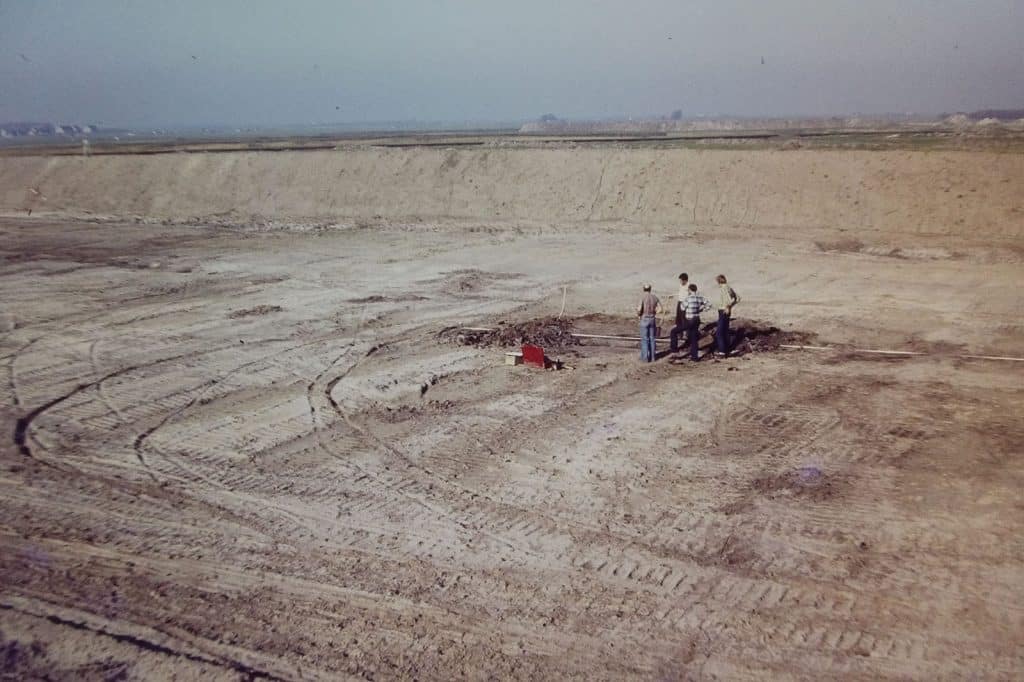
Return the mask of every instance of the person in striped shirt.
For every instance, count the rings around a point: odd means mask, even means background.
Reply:
[[[697,293],[698,289],[697,284],[689,284],[688,289],[689,293],[682,305],[687,333],[687,343],[690,348],[690,356],[692,361],[698,361],[699,357],[700,313],[713,309],[713,304],[705,297]]]

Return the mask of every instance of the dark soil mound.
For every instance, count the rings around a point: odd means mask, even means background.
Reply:
[[[260,316],[278,312],[282,312],[283,308],[277,305],[260,305],[253,308],[235,311],[229,314],[227,318],[234,319],[238,319],[253,316]]]
[[[484,347],[515,347],[528,343],[555,350],[578,346],[585,342],[573,337],[573,333],[617,335],[632,339],[637,335],[636,318],[618,317],[601,314],[591,314],[575,318],[562,318],[548,317],[516,323],[499,323],[489,330],[478,331],[457,327],[446,328],[437,335],[441,341]],[[781,345],[801,345],[814,344],[816,334],[794,331],[783,331],[776,327],[757,320],[735,319],[731,327],[732,349],[739,355],[753,351],[762,352],[777,351]],[[716,327],[716,321],[707,321],[702,325],[701,332],[704,344],[710,343]],[[661,328],[661,339],[667,336],[671,321],[665,320]]]
[[[548,317],[514,324],[500,324],[491,331],[472,331],[454,327],[443,330],[438,336],[442,340],[467,345],[486,347],[494,346],[507,347],[517,347],[527,343],[536,345],[549,349],[558,349],[578,345],[579,341],[570,335],[573,333],[573,323],[569,320]]]
[[[797,331],[784,331],[775,326],[756,320],[748,320],[740,318],[732,321],[734,347],[738,350],[745,350],[744,343],[749,344],[750,350],[761,352],[778,350],[781,345],[814,345],[817,335],[812,333]]]

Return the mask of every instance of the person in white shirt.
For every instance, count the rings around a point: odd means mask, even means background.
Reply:
[[[677,300],[675,320],[675,325],[670,331],[670,352],[674,353],[678,352],[678,343],[680,336],[686,331],[687,326],[683,309],[685,304],[685,301],[689,294],[688,285],[688,274],[684,272],[679,275],[679,290],[677,296]]]
[[[729,328],[732,310],[740,299],[734,290],[728,283],[724,274],[720,274],[715,278],[719,285],[718,308],[718,320],[716,332],[717,356],[723,357],[728,355],[731,349],[730,329]]]

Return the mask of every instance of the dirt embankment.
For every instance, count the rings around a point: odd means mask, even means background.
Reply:
[[[781,227],[846,229],[884,234],[962,234],[980,238],[1019,238],[1024,236],[1024,155],[981,152],[895,152],[821,151],[571,148],[564,146],[550,149],[352,148],[299,152],[192,153],[93,157],[9,157],[0,162],[0,213],[49,214],[248,224],[261,221],[313,223],[374,221],[406,223],[469,220],[485,223],[537,223],[563,225],[600,222],[642,225],[647,228],[741,226],[769,229]]]

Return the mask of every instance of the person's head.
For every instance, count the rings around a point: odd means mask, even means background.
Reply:
[[[652,288],[652,284],[647,283],[643,285],[643,291],[646,292],[651,292]]]
[[[697,285],[695,284],[689,284],[688,289],[691,293],[696,293],[698,289]]]
[[[726,276],[724,274],[721,274],[717,275],[716,280],[719,284],[726,284],[727,282]]]
[[[684,272],[679,275],[678,278],[681,284],[685,285],[688,281],[688,274]]]

